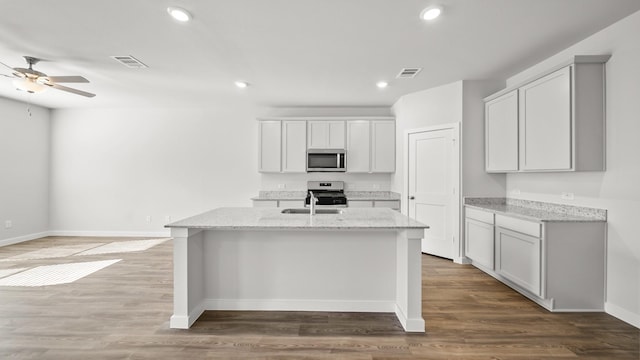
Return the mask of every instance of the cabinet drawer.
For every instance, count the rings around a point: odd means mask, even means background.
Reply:
[[[541,236],[541,225],[540,223],[523,220],[498,214],[496,214],[495,219],[495,225],[504,228],[518,232],[535,237],[540,238]]]
[[[465,207],[465,216],[468,218],[483,222],[489,224],[494,224],[494,214],[491,212],[484,211],[468,207]]]

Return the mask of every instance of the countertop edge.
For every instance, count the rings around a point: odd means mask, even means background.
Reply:
[[[164,228],[175,229],[173,228],[191,229],[214,230],[232,230],[236,231],[240,230],[271,231],[281,231],[302,230],[306,231],[323,230],[330,230],[341,231],[345,230],[354,231],[388,231],[429,229],[428,225],[420,226],[409,226],[387,227],[356,227],[352,226],[342,227],[320,226],[316,227],[302,226],[267,227],[237,226],[238,227],[230,226],[222,226],[218,227],[204,226],[171,226],[165,225]]]
[[[545,219],[512,212],[507,212],[487,207],[484,207],[480,205],[476,205],[464,204],[465,207],[469,207],[498,214],[530,221],[541,222],[597,222],[601,222],[605,223],[608,221],[605,219],[586,218],[582,219]]]

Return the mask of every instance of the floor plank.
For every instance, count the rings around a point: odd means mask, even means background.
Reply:
[[[168,320],[172,311],[172,242],[168,241],[144,251],[51,258],[21,259],[19,255],[49,247],[95,245],[119,241],[140,240],[124,238],[49,237],[0,248],[0,272],[4,270],[85,261],[123,259],[117,263],[70,284],[35,287],[0,287],[0,359],[321,359],[372,360],[397,359],[640,359],[640,330],[604,313],[550,313],[472,266],[456,264],[436,257],[423,255],[423,311],[427,326],[426,334],[406,334],[393,314],[367,313],[207,311],[189,330],[168,329]]]

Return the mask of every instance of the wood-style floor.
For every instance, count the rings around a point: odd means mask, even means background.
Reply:
[[[169,241],[145,251],[38,260],[0,261],[0,270],[71,262],[116,259],[121,261],[71,284],[39,287],[0,287],[0,359],[291,359],[575,359],[640,359],[640,330],[603,313],[550,313],[473,267],[423,255],[423,311],[427,326],[426,334],[405,334],[393,314],[298,312],[207,312],[188,330],[168,329],[168,320],[172,312],[172,245]],[[0,259],[51,246],[129,240],[120,238],[50,237],[0,248]]]

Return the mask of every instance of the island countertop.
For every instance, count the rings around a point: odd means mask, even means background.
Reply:
[[[343,208],[341,214],[317,214],[313,216],[306,214],[283,214],[280,208],[241,208],[228,207],[219,208],[166,225],[167,228],[184,228],[230,230],[285,230],[289,229],[300,230],[304,229],[313,230],[349,230],[353,229],[366,230],[390,230],[413,229],[428,229],[427,225],[409,218],[394,210],[383,208]]]

